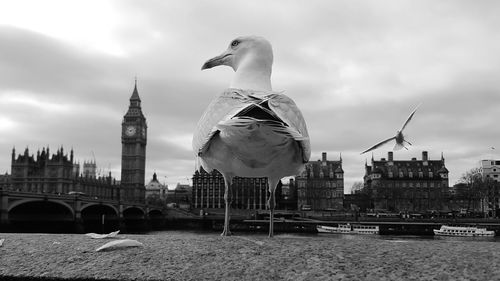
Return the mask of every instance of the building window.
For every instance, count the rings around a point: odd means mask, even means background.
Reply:
[[[423,178],[423,173],[424,172],[420,171],[419,171],[418,175],[419,173],[419,178]]]
[[[413,172],[410,171],[408,174],[411,179],[413,176]]]
[[[388,172],[388,176],[389,178],[393,178],[393,173],[392,172]]]

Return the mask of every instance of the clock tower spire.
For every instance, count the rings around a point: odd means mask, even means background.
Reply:
[[[142,113],[141,102],[137,88],[137,79],[136,79],[128,110],[124,116],[122,124],[122,132],[121,136],[122,148],[121,175],[121,192],[120,197],[122,201],[144,202],[145,198],[145,165],[146,155],[147,133],[147,125],[145,115]]]

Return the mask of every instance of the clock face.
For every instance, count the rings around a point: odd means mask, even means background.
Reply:
[[[127,126],[125,132],[125,133],[127,136],[131,136],[135,135],[136,131],[136,128],[133,126]]]

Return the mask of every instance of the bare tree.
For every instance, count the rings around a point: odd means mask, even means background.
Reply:
[[[469,210],[471,207],[472,200],[476,200],[482,203],[484,213],[484,206],[487,201],[488,193],[489,186],[491,186],[490,179],[483,179],[482,172],[481,168],[476,167],[469,170],[464,173],[458,181],[466,185],[466,194],[464,194],[468,199],[467,209]]]
[[[362,190],[364,186],[364,183],[362,182],[354,182],[351,188],[351,194],[354,194]]]

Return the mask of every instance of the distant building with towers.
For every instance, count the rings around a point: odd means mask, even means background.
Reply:
[[[83,166],[83,176],[91,178],[96,178],[97,176],[97,166],[95,160],[91,161],[84,161]]]
[[[75,192],[88,196],[106,199],[118,199],[119,185],[116,180],[109,175],[105,177],[98,177],[80,174],[80,166],[74,162],[74,154],[72,149],[70,155],[64,154],[64,150],[62,147],[57,150],[55,154],[51,155],[48,147],[37,151],[36,156],[30,153],[27,147],[22,154],[16,155],[15,147],[12,151],[11,173],[9,185],[4,189],[13,191],[37,193],[68,194]]]
[[[447,196],[449,188],[448,170],[445,165],[445,160],[442,154],[440,160],[430,160],[427,151],[422,151],[422,159],[413,158],[410,160],[394,160],[392,151],[388,153],[388,158],[382,158],[378,160],[371,159],[371,165],[365,164],[364,187],[362,192],[368,194],[371,200],[371,206],[373,209],[393,211],[416,211],[439,210],[446,209]]]
[[[144,202],[145,198],[145,169],[146,155],[147,133],[147,125],[145,115],[142,113],[141,102],[137,88],[137,81],[136,81],[132,95],[130,98],[130,102],[128,110],[123,118],[121,139],[122,145],[121,176],[121,200],[139,202]]]
[[[168,186],[165,184],[160,183],[160,181],[158,180],[156,172],[153,175],[153,177],[149,183],[145,186],[145,190],[146,202],[153,203],[161,203],[166,202],[166,200],[168,192]]]
[[[343,210],[344,182],[344,172],[342,168],[342,157],[337,161],[327,160],[327,152],[322,152],[322,159],[315,162],[313,161],[307,163],[302,173],[296,177],[297,199],[298,208],[302,210]]]
[[[12,151],[11,175],[0,176],[0,188],[4,190],[38,193],[69,194],[76,193],[91,197],[141,203],[145,203],[145,168],[147,133],[147,123],[141,108],[141,100],[138,93],[136,81],[128,109],[123,118],[121,139],[122,145],[122,165],[121,170],[122,178],[120,182],[111,177],[111,173],[106,176],[101,176],[98,172],[95,160],[83,162],[83,168],[75,162],[73,150],[65,154],[63,147],[59,148],[55,154],[51,155],[48,147],[37,151],[36,155],[30,153],[27,147],[22,154],[16,155],[15,147]]]

